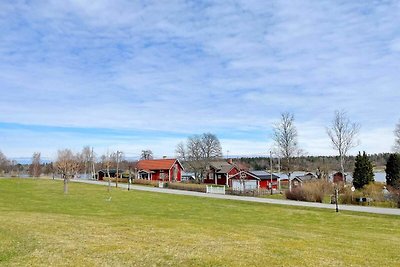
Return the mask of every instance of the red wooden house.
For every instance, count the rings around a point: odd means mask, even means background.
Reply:
[[[137,172],[137,178],[142,179],[162,181],[181,181],[182,174],[183,168],[182,164],[176,159],[154,159],[150,160],[141,160],[136,164]]]
[[[210,184],[225,185],[229,186],[229,178],[236,174],[240,172],[239,166],[235,165],[231,160],[229,161],[218,161],[210,163],[208,172],[204,180],[204,183]]]

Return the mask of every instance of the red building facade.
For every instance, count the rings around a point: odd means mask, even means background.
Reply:
[[[140,160],[137,164],[136,169],[137,167],[137,178],[142,179],[158,181],[168,181],[173,182],[175,181],[180,182],[181,180],[183,168],[182,164],[176,159],[155,159],[151,160]]]

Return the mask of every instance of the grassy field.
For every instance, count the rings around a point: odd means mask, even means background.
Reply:
[[[63,195],[63,182],[48,180],[12,179],[0,179],[0,265],[7,266],[165,266],[362,266],[399,266],[400,217],[346,212],[334,213],[333,211],[202,198],[113,189],[109,195],[105,187],[71,183],[69,194]]]

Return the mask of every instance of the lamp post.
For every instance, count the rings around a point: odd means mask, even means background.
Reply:
[[[129,173],[128,188],[128,192],[130,190],[131,178],[131,166],[129,166]]]
[[[338,205],[338,192],[339,190],[337,184],[335,186],[335,198],[336,212],[339,212]]]

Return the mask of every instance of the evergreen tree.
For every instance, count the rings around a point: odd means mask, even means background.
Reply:
[[[400,188],[400,155],[398,154],[391,154],[387,162],[386,167],[386,181],[387,185],[394,186],[392,187]]]
[[[364,151],[362,155],[361,155],[360,151],[359,153],[355,160],[355,167],[353,175],[353,183],[354,187],[358,189],[361,188],[369,183],[374,181],[374,177],[373,168],[372,164]]]

